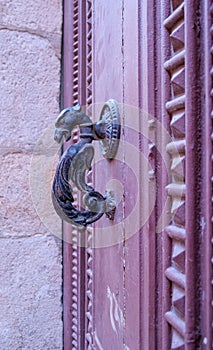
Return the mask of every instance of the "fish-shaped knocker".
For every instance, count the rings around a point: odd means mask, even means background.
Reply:
[[[113,220],[115,211],[115,202],[113,192],[109,190],[103,195],[87,184],[85,180],[87,171],[91,170],[92,162],[94,155],[94,148],[91,142],[98,140],[100,143],[101,150],[104,157],[109,160],[114,158],[118,147],[120,136],[120,118],[117,103],[113,100],[108,100],[104,105],[101,112],[99,121],[93,124],[91,119],[86,114],[81,111],[80,105],[64,109],[57,118],[55,125],[56,128],[54,138],[56,142],[60,143],[64,138],[66,142],[71,138],[73,129],[78,125],[80,129],[80,138],[79,142],[68,147],[62,155],[57,168],[52,187],[52,199],[54,207],[58,215],[64,220],[75,225],[85,226],[98,220],[105,213],[110,220]],[[71,183],[80,191],[83,193],[83,202],[86,209],[79,210],[74,204],[73,191]]]

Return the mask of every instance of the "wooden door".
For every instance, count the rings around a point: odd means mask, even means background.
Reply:
[[[78,103],[84,106],[94,121],[98,120],[100,111],[104,103],[111,98],[117,101],[121,119],[121,138],[116,158],[110,161],[103,158],[96,144],[93,170],[88,179],[103,194],[106,189],[115,191],[117,206],[114,221],[109,221],[105,216],[85,231],[64,224],[64,349],[132,349],[212,349],[212,289],[211,285],[212,269],[211,178],[212,174],[211,161],[211,112],[212,108],[211,93],[212,84],[211,75],[211,24],[211,1],[157,0],[77,1],[64,0],[64,65],[63,69],[64,107]],[[72,141],[78,142],[77,130]]]
[[[95,167],[95,184],[103,193],[106,189],[113,189],[117,198],[117,207],[113,223],[104,218],[95,224],[94,237],[94,259],[93,270],[94,274],[93,283],[94,302],[93,317],[94,343],[98,347],[119,349],[139,348],[140,328],[140,306],[139,299],[140,281],[139,262],[140,258],[139,217],[140,203],[139,182],[138,184],[140,155],[139,144],[139,118],[138,103],[139,99],[138,58],[139,51],[138,46],[138,1],[113,1],[105,2],[97,0],[94,4],[94,12],[95,20],[93,30],[94,39],[93,54],[93,74],[94,102],[101,105],[111,97],[117,101],[121,119],[121,137],[118,152],[115,159],[111,161],[100,160]]]

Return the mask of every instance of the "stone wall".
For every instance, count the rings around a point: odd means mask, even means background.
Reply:
[[[32,202],[29,177],[31,161],[35,144],[45,128],[55,119],[59,111],[60,81],[61,30],[62,22],[62,0],[27,0],[1,0],[0,7],[0,44],[1,48],[0,63],[0,88],[1,96],[0,103],[1,117],[0,140],[0,169],[1,173],[0,190],[0,258],[0,350],[32,349],[53,350],[62,349],[62,316],[61,293],[62,278],[61,259],[61,240],[53,235],[39,218]]]

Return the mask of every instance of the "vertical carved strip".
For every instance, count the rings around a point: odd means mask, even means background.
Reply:
[[[93,228],[88,226],[87,231],[87,238],[86,261],[86,349],[90,350],[93,349],[93,287],[93,250],[92,246],[93,238]],[[92,104],[93,100],[92,95],[92,0],[87,0],[86,5],[86,106],[87,114],[92,118]],[[90,173],[90,179],[92,176]]]
[[[185,1],[185,22],[186,26],[185,39],[186,51],[185,58],[187,99],[186,100],[186,234],[186,297],[185,314],[186,320],[185,347],[187,350],[200,347],[201,339],[201,329],[200,313],[203,296],[201,286],[201,246],[203,242],[202,233],[202,219],[201,212],[202,208],[201,201],[201,175],[202,167],[201,163],[202,155],[201,149],[203,122],[203,115],[201,111],[202,94],[203,86],[202,73],[204,57],[201,51],[200,30],[201,10],[201,2],[196,0]]]
[[[78,78],[79,64],[79,17],[79,11],[78,0],[74,0],[73,5],[73,105],[77,104],[78,102],[78,82],[79,76]]]
[[[78,342],[79,327],[78,320],[78,306],[79,302],[78,283],[78,264],[77,237],[77,231],[75,227],[72,228],[68,223],[63,222],[63,292],[63,299],[64,311],[63,315],[64,327],[64,350],[79,349]],[[63,107],[65,108],[74,105],[78,102],[78,90],[79,80],[78,76],[79,36],[79,14],[78,1],[76,0],[72,1],[64,0],[64,26],[63,30],[64,34],[63,47]],[[78,142],[78,134],[75,129],[72,141],[74,143]],[[77,194],[75,190],[74,196],[76,205]]]
[[[78,307],[79,303],[78,300],[79,296],[78,279],[78,254],[79,256],[78,247],[78,231],[76,227],[72,225],[72,259],[71,263],[72,267],[72,309],[71,313],[72,321],[72,331],[71,329],[72,337],[72,349],[78,349],[79,336],[78,335]],[[73,3],[73,89],[72,93],[73,101],[73,105],[76,105],[78,103],[79,83],[79,9],[78,0],[74,0]],[[78,134],[78,130],[77,128],[73,130],[72,142],[77,143],[79,139]],[[74,205],[77,205],[78,199],[78,195],[77,190],[75,187],[73,190]]]
[[[65,330],[66,334],[71,333],[71,336],[66,335],[65,349],[91,349],[93,345],[92,334],[93,334],[92,311],[92,270],[93,252],[91,248],[92,244],[92,228],[88,228],[86,233],[87,241],[87,245],[86,254],[82,244],[85,231],[73,225],[71,229],[65,222],[66,234],[66,239],[71,242],[69,249],[69,256],[70,260],[66,259],[66,264],[70,265],[71,275],[69,279],[71,285],[69,287],[71,301],[64,306],[69,308],[68,315],[70,311],[70,328]],[[73,38],[66,48],[68,50],[72,47],[71,62],[64,62],[72,69],[66,70],[66,74],[70,73],[70,85],[66,85],[67,76],[64,77],[64,91],[67,98],[66,107],[80,103],[84,106],[86,105],[86,113],[91,116],[92,112],[92,17],[92,1],[82,2],[78,0],[74,0],[70,6],[70,10],[68,16],[72,15],[70,32],[66,32],[66,40]],[[77,143],[79,140],[79,132],[77,127],[72,134],[72,143]],[[73,188],[74,205],[77,206],[80,201],[77,189]],[[90,185],[90,180],[86,182]]]
[[[72,335],[72,349],[78,349],[78,272],[78,260],[77,239],[77,230],[73,228],[72,233],[72,331],[71,329]],[[77,196],[75,192],[74,199],[76,203],[77,200]]]
[[[210,92],[211,102],[210,106],[211,110],[211,120],[212,118],[211,127],[211,132],[212,146],[211,153],[212,151],[211,158],[212,162],[213,160],[213,3],[212,1],[210,8],[210,14],[211,18],[210,25],[211,25],[210,30],[210,52],[211,56],[210,67],[210,80],[211,88]],[[213,255],[211,258],[211,289],[210,294],[211,304],[211,308],[212,308],[210,313],[211,317],[211,330],[209,333],[209,338],[210,347],[213,348],[213,296]],[[211,174],[211,183],[213,189],[213,165],[212,163]],[[213,234],[211,234],[211,242],[212,244],[211,255],[213,251]],[[213,207],[210,209],[212,210],[211,215],[211,223],[213,224]],[[212,225],[210,226],[211,232],[213,232],[213,225]],[[212,195],[211,199],[213,204],[213,190],[211,194]]]
[[[185,229],[185,176],[184,172],[185,160],[185,68],[184,59],[185,55],[184,32],[184,0],[170,0],[169,3],[171,11],[169,15],[164,21],[164,25],[168,33],[170,48],[170,57],[164,64],[164,69],[169,73],[170,91],[171,100],[166,101],[166,108],[170,121],[170,126],[173,142],[167,145],[167,150],[171,159],[171,182],[167,187],[168,194],[171,198],[171,223],[165,230],[171,242],[171,256],[170,265],[165,272],[166,277],[170,283],[171,296],[170,305],[170,309],[166,312],[165,316],[171,330],[171,340],[170,349],[184,349],[185,321],[185,283],[186,278],[185,273],[185,240],[186,236]]]
[[[91,109],[92,107],[92,1],[88,0],[87,3],[87,7],[86,11],[87,15],[87,25],[86,36],[87,34],[86,42],[87,48],[86,52],[87,58],[87,78],[86,76],[87,82],[86,100],[88,113],[91,117],[92,113]]]
[[[93,251],[92,244],[93,234],[93,230],[92,226],[87,228],[87,233],[88,237],[87,239],[86,260],[86,349],[89,350],[93,349]]]

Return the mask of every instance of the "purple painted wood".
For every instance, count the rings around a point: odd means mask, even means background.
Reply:
[[[165,28],[163,24],[165,19],[169,17],[170,13],[170,1],[163,1],[159,0],[159,4],[161,11],[160,22],[160,26],[159,31],[161,36],[161,40],[160,44],[161,46],[160,53],[161,61],[160,65],[161,75],[161,84],[160,88],[161,92],[161,106],[160,108],[162,117],[161,117],[160,121],[163,126],[170,134],[170,125],[168,115],[165,107],[167,101],[171,99],[171,95],[170,80],[169,74],[165,70],[165,64],[171,57],[171,52],[169,40],[169,35]],[[162,333],[158,335],[161,340],[160,345],[162,349],[171,349],[171,329],[165,317],[166,312],[170,309],[171,305],[171,292],[170,281],[166,278],[165,273],[166,269],[170,266],[171,262],[171,240],[165,229],[167,225],[164,221],[162,227],[163,228],[162,237],[162,272],[161,276],[162,280],[162,308],[160,317],[162,325]],[[165,190],[167,185],[170,180],[170,174],[166,174],[165,172],[162,172],[162,178],[161,189],[164,200],[167,198],[167,194]],[[165,154],[166,144],[167,140],[163,139],[162,142],[162,150]],[[170,164],[170,159],[166,158],[166,162],[169,167]]]
[[[205,23],[207,24],[206,28],[208,31],[208,48],[206,52],[206,69],[207,67],[206,76],[208,76],[206,83],[206,92],[209,97],[210,95],[210,100],[207,101],[206,106],[206,132],[205,137],[207,144],[207,149],[209,152],[208,164],[206,167],[206,175],[207,183],[209,184],[207,192],[207,196],[209,203],[206,211],[207,227],[207,231],[208,233],[206,241],[206,245],[204,247],[204,253],[206,256],[206,264],[209,269],[205,269],[205,273],[207,272],[206,278],[204,284],[206,287],[206,303],[204,308],[203,317],[206,321],[206,324],[204,336],[206,336],[208,340],[207,342],[209,347],[213,347],[213,291],[212,287],[213,283],[213,218],[212,202],[213,194],[212,188],[213,184],[213,169],[212,165],[213,153],[213,87],[213,79],[212,75],[213,65],[213,38],[212,34],[213,18],[213,6],[212,1],[206,1],[205,4],[206,4],[205,9],[206,10]],[[210,51],[210,57],[207,55]],[[212,261],[209,267],[209,261]],[[206,319],[206,311],[208,316]],[[211,283],[208,283],[210,279]],[[204,35],[205,39],[207,37]]]
[[[78,229],[65,222],[64,221],[63,226],[63,295],[64,313],[63,317],[64,327],[64,350],[83,349],[85,333],[85,250],[81,245]],[[86,87],[85,42],[86,33],[85,32],[85,8],[79,0],[72,1],[66,0],[64,1],[63,54],[63,107],[65,108],[80,103],[84,106],[86,103],[85,90],[80,88],[83,86]],[[72,143],[77,143],[79,139],[78,134],[78,129],[73,131]],[[77,192],[74,188],[74,197],[78,200]],[[65,143],[64,148],[68,147]]]
[[[129,1],[125,0],[123,7],[123,70],[124,82],[123,93],[124,113],[123,117],[124,129],[124,161],[127,165],[123,173],[123,182],[125,194],[124,217],[123,263],[124,263],[123,277],[124,283],[124,312],[125,320],[124,343],[129,349],[139,349],[141,346],[140,330],[141,326],[141,300],[140,296],[141,284],[141,275],[140,262],[142,262],[140,249],[142,243],[140,225],[140,213],[141,209],[140,204],[134,215],[134,219],[138,224],[138,230],[134,232],[134,225],[130,226],[130,216],[136,202],[140,194],[137,190],[136,184],[130,180],[130,175],[128,166],[132,165],[130,159],[133,155],[128,149],[128,144],[133,145],[139,151],[140,147],[140,131],[139,93],[139,14],[138,12],[139,4],[138,0]],[[134,155],[134,173],[137,183],[140,175],[141,152],[135,152]],[[132,126],[134,133],[127,129]]]
[[[170,157],[170,169],[167,188],[168,194],[171,198],[170,210],[171,218],[169,224],[165,229],[164,242],[167,248],[164,254],[165,270],[165,275],[168,282],[164,282],[164,290],[166,294],[166,300],[164,310],[166,311],[165,316],[168,325],[164,324],[164,345],[166,349],[184,349],[185,319],[184,303],[185,301],[185,201],[184,193],[185,183],[184,169],[185,153],[184,145],[186,136],[185,133],[185,103],[184,52],[184,1],[175,1],[171,0],[165,2],[163,6],[164,14],[164,25],[163,36],[165,45],[163,54],[164,58],[163,64],[164,66],[163,81],[166,85],[163,87],[164,91],[163,108],[166,117],[170,122],[170,131],[173,141],[169,140],[166,149]]]
[[[93,178],[96,187],[103,194],[110,180],[117,179],[124,191],[117,209],[114,223],[103,217],[94,227],[81,234],[64,223],[64,238],[71,237],[72,246],[64,242],[64,350],[75,349],[153,349],[173,350],[202,348],[211,350],[212,346],[212,287],[210,282],[213,277],[211,261],[212,255],[212,162],[212,122],[210,118],[212,111],[212,28],[211,1],[159,0],[144,1],[132,0],[107,1],[99,0],[81,2],[77,0],[73,2],[65,0],[64,45],[64,107],[79,102],[86,105],[89,114],[94,109],[93,118],[97,120],[102,105],[109,97],[118,100],[121,113],[122,132],[118,155],[119,160],[109,162],[102,159],[97,146]],[[155,180],[157,197],[151,213],[144,224],[140,226],[140,219],[146,210],[151,208]],[[131,221],[127,219],[136,202],[139,197],[139,204]],[[167,207],[160,226],[159,220],[166,201]],[[152,169],[143,160],[142,154],[147,158]],[[76,131],[73,142],[79,140]],[[86,248],[78,248],[85,241]],[[131,151],[133,146],[140,152]],[[92,103],[98,103],[93,109]]]
[[[200,63],[199,48],[198,29],[194,24],[200,20],[198,12],[199,6],[198,1],[191,1],[190,3],[186,2],[185,7],[186,37],[186,56],[185,60],[186,70],[186,90],[187,94],[186,105],[186,230],[187,234],[186,239],[186,305],[185,313],[186,321],[185,348],[188,350],[199,347],[201,339],[199,314],[200,314],[201,293],[200,272],[201,274],[200,265],[201,225],[200,205],[201,191],[199,180],[199,176],[201,171],[199,162],[197,161],[201,158],[200,139],[200,128],[202,128],[202,120],[199,114],[201,106],[200,95],[201,97]]]
[[[212,263],[211,263],[213,254],[212,245],[212,163],[212,115],[213,117],[212,92],[213,84],[212,75],[213,59],[212,61],[213,44],[212,36],[213,14],[213,10],[212,1],[205,0],[202,6],[202,14],[203,12],[202,23],[203,31],[201,34],[201,41],[202,49],[205,55],[203,71],[203,81],[204,93],[202,96],[202,108],[201,113],[204,117],[203,133],[202,138],[202,142],[204,149],[202,159],[202,186],[203,192],[201,201],[202,205],[201,209],[202,227],[202,248],[201,252],[202,270],[201,276],[202,282],[202,292],[203,296],[202,300],[201,323],[201,328],[202,340],[205,345],[204,349],[212,349],[213,345],[213,340],[212,323],[213,317],[212,302],[213,298],[212,287],[212,280],[213,274]]]
[[[85,261],[85,308],[84,312],[85,316],[85,328],[84,343],[85,349],[89,350],[93,348],[94,340],[93,341],[94,327],[94,302],[95,304],[93,289],[94,289],[93,278],[94,263],[93,234],[93,227],[88,227],[86,231],[86,240]],[[85,8],[85,44],[86,42],[85,51],[85,65],[86,71],[85,78],[85,97],[86,113],[91,117],[94,122],[96,121],[92,110],[93,98],[93,69],[92,71],[93,63],[93,2],[90,0],[84,1]],[[88,184],[93,185],[93,172],[88,179]]]
[[[124,329],[124,317],[123,313],[124,307],[123,284],[123,244],[121,240],[119,245],[100,248],[95,248],[94,283],[94,296],[95,300],[94,309],[95,335],[94,340],[96,347],[100,346],[107,349],[113,348],[118,349],[123,347]],[[104,102],[113,97],[118,102],[122,102],[123,94],[123,72],[122,49],[122,1],[114,1],[112,0],[105,2],[98,0],[94,2],[93,53],[93,75],[94,103],[101,103],[97,109],[97,116]],[[111,162],[103,159],[95,166],[95,186],[100,189],[103,194],[105,192],[107,183],[110,179],[117,178],[121,181],[122,173],[122,168],[113,161]],[[100,227],[106,226],[105,235],[109,234],[122,235],[122,233],[116,233],[113,223],[111,223],[106,218],[102,218],[97,224],[95,230],[95,241],[98,242],[100,233],[102,234]],[[122,210],[116,212],[115,220],[122,219]],[[100,152],[97,148],[96,153]],[[120,178],[116,175],[120,174]]]
[[[139,105],[140,109],[139,120],[139,129],[142,135],[146,135],[147,139],[142,136],[139,147],[141,151],[145,156],[152,168],[150,172],[148,168],[148,164],[144,167],[141,159],[137,160],[140,162],[140,174],[138,174],[138,180],[140,184],[140,188],[144,190],[145,197],[141,191],[139,192],[141,204],[140,217],[147,207],[151,207],[151,201],[153,188],[155,181],[155,135],[156,131],[154,118],[156,118],[155,107],[155,75],[156,73],[154,65],[156,52],[154,44],[155,40],[155,4],[153,0],[148,2],[142,2],[139,8],[139,80]],[[140,288],[139,292],[140,322],[140,342],[136,349],[144,348],[151,349],[155,349],[155,337],[157,318],[155,303],[156,273],[155,269],[156,263],[156,236],[155,227],[156,213],[154,209],[151,214],[148,209],[148,213],[145,224],[141,227],[138,238],[140,243],[137,249],[137,243],[134,248],[139,251],[140,257],[137,262],[138,268],[140,272],[140,278],[138,282]],[[133,263],[134,256],[129,249],[130,262]],[[143,173],[149,173],[148,177],[144,177]],[[135,292],[132,288],[131,299]],[[132,237],[135,240],[137,236]]]
[[[65,350],[71,350],[72,336],[71,330],[72,322],[72,269],[71,271],[72,265],[71,266],[72,256],[72,246],[69,242],[69,237],[71,232],[69,224],[63,223],[63,287],[63,303],[64,307],[63,314],[63,341]],[[72,16],[73,8],[72,4],[69,0],[65,0],[64,3],[64,14],[63,33],[63,52],[64,50],[63,59],[63,107],[69,107],[72,103],[72,96],[69,91],[72,91],[73,62],[73,27]]]

